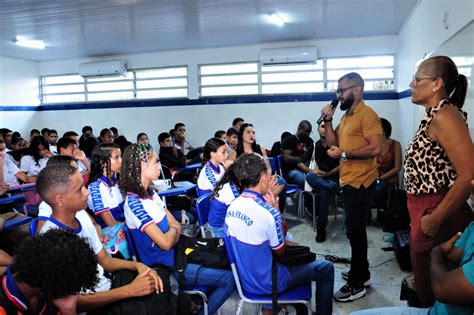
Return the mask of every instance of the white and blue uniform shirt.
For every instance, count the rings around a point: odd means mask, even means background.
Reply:
[[[115,175],[110,182],[106,176],[101,176],[98,180],[89,184],[88,189],[90,193],[88,200],[88,206],[94,213],[97,222],[102,228],[106,226],[100,217],[100,214],[109,211],[117,222],[123,222],[125,219],[123,209],[123,204],[124,200],[119,188]]]
[[[35,161],[33,156],[27,155],[26,155],[21,158],[20,163],[20,170],[25,173],[29,176],[37,176],[44,167],[45,169],[48,160],[50,159],[48,158],[42,158],[38,160],[38,162]]]
[[[218,166],[213,165],[209,160],[201,170],[197,182],[198,190],[200,196],[204,194],[212,192],[216,186],[218,181],[223,177],[225,170],[223,164],[219,164]]]
[[[13,187],[16,186],[20,185],[19,181],[16,175],[20,170],[15,163],[12,162],[11,159],[5,158],[7,159],[4,159],[3,169],[4,179],[4,183],[8,184]]]
[[[234,250],[237,267],[243,288],[251,293],[258,294],[271,294],[272,290],[272,250],[277,250],[284,246],[285,241],[281,225],[281,215],[279,211],[270,206],[265,203],[262,195],[250,190],[244,190],[242,194],[232,202],[227,211],[225,222],[230,238],[230,242]],[[286,288],[291,275],[286,267],[278,263],[277,266],[278,291],[280,292]]]
[[[161,264],[170,267],[174,267],[174,250],[163,250],[145,233],[144,229],[151,224],[155,224],[165,234],[169,229],[166,205],[156,193],[145,199],[140,198],[137,194],[128,193],[125,202],[124,208],[126,223],[133,237],[134,242],[137,248],[140,258],[145,265],[152,266],[157,264]]]
[[[79,223],[79,229],[73,229],[70,227],[63,224],[52,217],[38,217],[38,219],[42,219],[46,221],[42,228],[40,232],[41,234],[51,229],[62,229],[69,230],[73,232],[77,235],[85,239],[91,247],[95,254],[98,255],[103,249],[102,243],[93,224],[91,220],[84,211],[84,213],[80,215],[76,215],[76,219]],[[97,264],[98,278],[99,280],[94,290],[98,292],[102,292],[110,290],[111,286],[111,281],[104,276],[104,270],[100,264]]]
[[[211,200],[210,206],[210,210],[208,220],[209,225],[215,228],[222,228],[224,223],[227,210],[232,201],[236,199],[240,194],[236,186],[231,182],[227,182],[218,192],[218,196],[216,195],[214,199]]]

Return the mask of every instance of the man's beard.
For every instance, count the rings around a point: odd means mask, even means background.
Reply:
[[[345,98],[342,98],[341,102],[339,103],[341,104],[340,107],[341,110],[346,111],[353,105],[354,101],[354,94],[352,93],[349,97]]]

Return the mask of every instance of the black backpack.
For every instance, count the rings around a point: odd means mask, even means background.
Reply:
[[[226,269],[230,269],[230,265],[227,258],[227,254],[224,245],[223,239],[219,238],[192,238],[181,234],[179,242],[175,246],[175,266],[177,270],[182,269],[184,270],[187,263],[192,263],[211,268]]]
[[[410,221],[408,209],[407,204],[407,198],[406,191],[399,188],[395,186],[391,186],[388,195],[387,206],[384,211],[383,220],[383,231],[387,232],[391,232],[410,229]]]

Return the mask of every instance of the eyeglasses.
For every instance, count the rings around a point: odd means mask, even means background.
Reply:
[[[413,85],[417,85],[420,81],[428,79],[431,80],[435,80],[435,78],[427,76],[421,77],[415,75],[415,76],[412,77],[412,81],[411,82]]]
[[[357,85],[353,85],[345,88],[340,88],[336,90],[336,94],[342,95],[340,94],[342,94],[347,90],[351,88],[357,87],[355,86]]]

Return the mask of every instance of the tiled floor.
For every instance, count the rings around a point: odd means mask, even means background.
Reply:
[[[369,308],[388,306],[405,306],[407,302],[399,300],[400,292],[400,286],[402,279],[410,274],[401,270],[397,262],[393,251],[385,252],[380,248],[391,246],[391,244],[384,241],[384,236],[388,233],[384,233],[380,227],[370,226],[367,229],[368,234],[369,260],[372,286],[369,288],[365,297],[350,303],[346,303],[334,302],[333,306],[334,310],[333,314],[348,314],[353,311]],[[343,257],[350,258],[350,247],[343,228],[342,209],[339,209],[339,214],[337,220],[334,220],[334,215],[330,213],[327,231],[327,240],[323,243],[315,243],[315,233],[312,228],[311,221],[308,217],[299,223],[292,214],[286,216],[290,226],[290,232],[300,244],[309,246],[317,255],[317,259],[323,259],[325,254],[329,254]],[[235,314],[238,298],[237,292],[225,304],[221,309],[221,315]],[[341,271],[348,270],[348,266],[341,264],[335,264],[335,290],[339,289],[345,282],[340,276]],[[256,314],[256,310],[254,306],[246,305],[242,314]],[[313,300],[311,305],[315,305]]]

